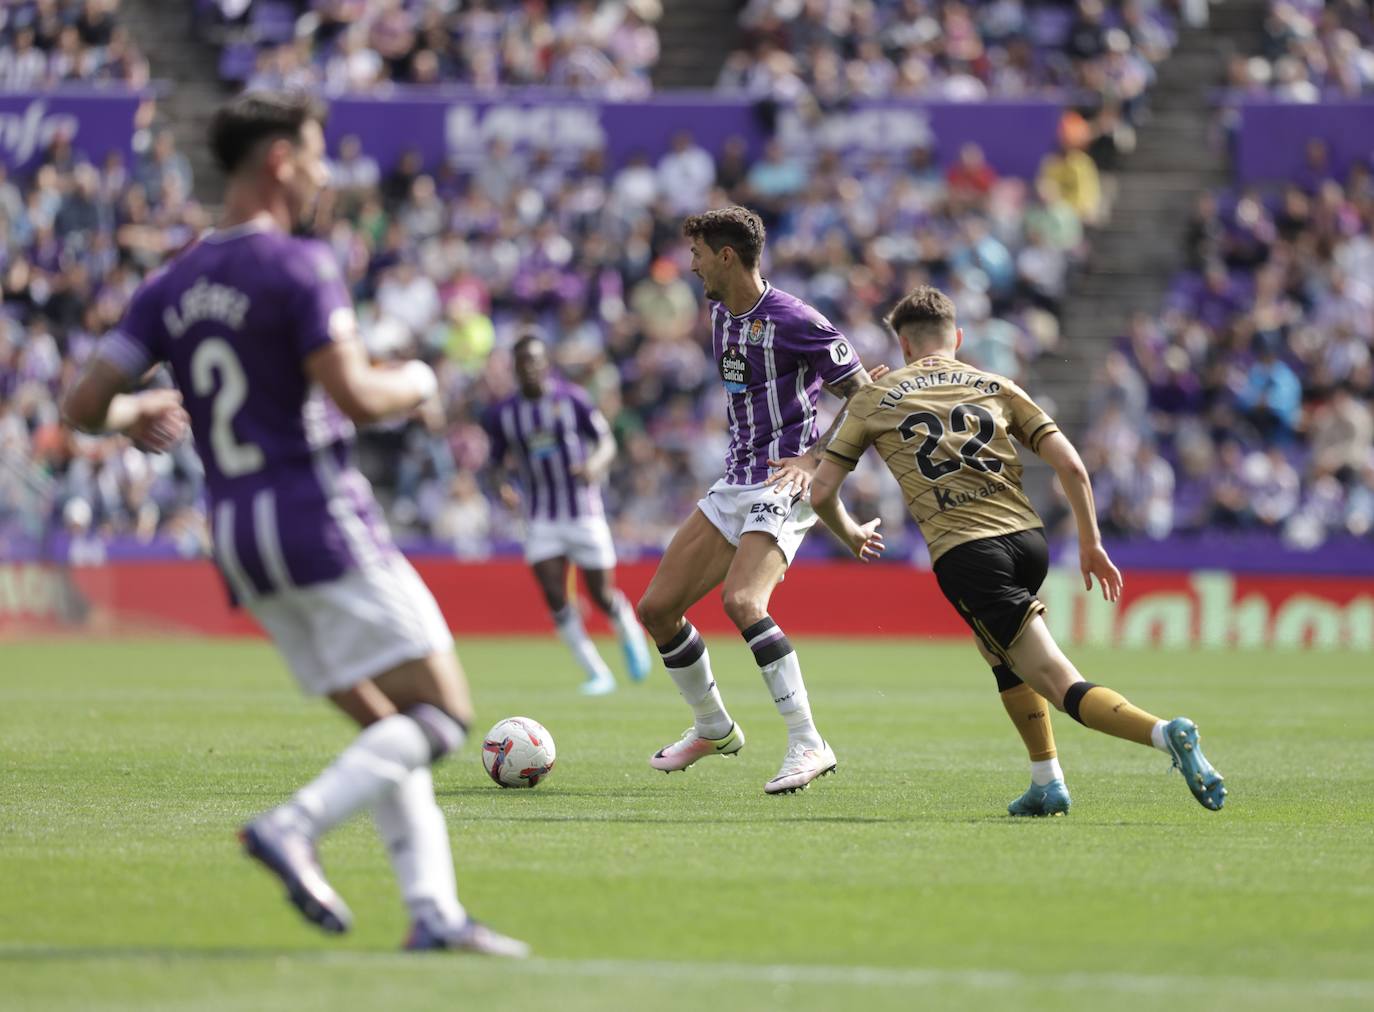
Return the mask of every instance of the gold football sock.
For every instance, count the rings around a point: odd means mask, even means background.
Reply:
[[[1081,680],[1071,686],[1065,695],[1064,709],[1076,720],[1090,728],[1147,746],[1153,746],[1151,732],[1160,719],[1153,715],[1136,707],[1112,689]]]
[[[1022,683],[1000,693],[1000,697],[1008,715],[1023,740],[1031,761],[1042,761],[1056,758],[1057,754],[1048,703],[1028,685]]]

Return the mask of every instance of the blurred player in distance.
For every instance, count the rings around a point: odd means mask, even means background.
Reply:
[[[371,810],[413,921],[406,948],[466,950],[506,956],[524,956],[528,947],[471,919],[458,899],[446,822],[435,800],[430,765],[462,745],[473,717],[469,691],[446,625],[431,594],[393,544],[369,485],[353,464],[354,426],[413,412],[436,395],[434,372],[419,361],[388,369],[371,366],[359,338],[349,297],[327,245],[292,235],[308,221],[328,175],[324,158],[323,111],[307,97],[249,92],[229,102],[213,116],[209,143],[228,179],[221,224],[147,279],[64,402],[64,417],[86,431],[124,431],[155,446],[176,436],[181,412],[168,391],[126,393],[152,366],[166,361],[180,390],[206,478],[216,563],[232,594],[271,636],[305,693],[325,696],[363,729],[329,767],[287,802],[251,821],[239,834],[246,852],[276,874],[302,915],[328,932],[348,931],[352,914],[325,877],[315,852],[318,839],[359,811]]]
[[[518,391],[489,407],[483,421],[491,443],[490,460],[499,472],[501,498],[512,509],[523,507],[526,525],[524,551],[560,634],[586,675],[580,691],[589,695],[603,695],[616,689],[615,679],[586,632],[576,603],[569,600],[569,562],[582,571],[591,600],[610,620],[618,636],[631,680],[643,681],[651,665],[645,635],[628,600],[615,586],[616,556],[599,489],[614,458],[616,444],[608,424],[583,390],[551,373],[547,345],[537,333],[526,333],[517,340],[512,351]],[[513,471],[519,486],[509,480]]]
[[[1041,456],[1054,470],[1071,505],[1079,533],[1079,560],[1086,590],[1097,580],[1107,601],[1118,600],[1123,578],[1102,547],[1090,480],[1075,448],[1054,423],[1014,382],[961,364],[954,356],[963,340],[952,301],[937,289],[921,286],[900,301],[887,318],[908,363],[852,397],[812,485],[812,505],[829,528],[861,559],[881,549],[871,532],[851,520],[837,493],[867,447],[875,445],[899,484],[928,545],[935,574],[944,594],[973,630],[980,653],[992,667],[1007,711],[1020,730],[1032,759],[1032,787],[1008,808],[1012,815],[1065,814],[1070,803],[1057,760],[1045,699],[1087,727],[1163,751],[1172,758],[1199,804],[1219,811],[1226,795],[1222,777],[1202,755],[1196,725],[1185,716],[1165,721],[1132,705],[1113,689],[1086,681],[1054,642],[1043,618],[1044,606],[1035,596],[1047,572],[1048,552],[1042,522],[1023,491],[1015,439]]]
[[[692,270],[702,281],[710,309],[713,351],[726,393],[730,441],[723,474],[672,538],[637,611],[657,645],[668,671],[695,716],[692,728],[650,757],[652,767],[667,772],[683,770],[705,756],[737,754],[746,739],[721,700],[704,642],[684,613],[715,587],[722,587],[724,609],[752,651],[764,681],[787,728],[788,744],[780,770],[763,788],[769,795],[796,791],[837,767],[836,755],[815,727],[799,660],[784,632],[767,613],[771,596],[816,518],[804,497],[820,459],[815,408],[822,386],[845,398],[871,381],[848,340],[812,307],[763,280],[759,268],[766,235],[758,215],[735,205],[686,218],[682,231],[691,242]]]

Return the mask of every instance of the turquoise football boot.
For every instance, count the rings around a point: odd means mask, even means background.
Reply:
[[[1056,779],[1043,786],[1032,783],[1023,795],[1008,805],[1008,813],[1013,816],[1040,817],[1046,816],[1065,815],[1070,811],[1071,799],[1065,783],[1062,779]]]
[[[1194,722],[1185,717],[1179,717],[1167,723],[1165,730],[1165,739],[1175,767],[1181,771],[1189,789],[1201,805],[1212,811],[1219,811],[1223,806],[1227,792],[1224,786],[1224,778],[1209,762],[1200,750],[1198,730]]]

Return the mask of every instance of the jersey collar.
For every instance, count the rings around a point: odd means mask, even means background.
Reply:
[[[733,320],[740,320],[748,317],[758,310],[764,300],[772,290],[771,282],[764,278],[764,288],[759,298],[751,308],[745,312],[737,315],[730,312],[725,306],[722,301],[721,305],[727,316]]]

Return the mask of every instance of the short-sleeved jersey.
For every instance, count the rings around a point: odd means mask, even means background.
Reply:
[[[491,461],[499,466],[510,455],[515,461],[521,477],[524,510],[528,519],[563,520],[605,515],[599,487],[572,473],[574,465],[583,465],[601,439],[609,435],[609,425],[582,389],[556,378],[549,382],[544,396],[533,400],[518,393],[492,405],[482,420],[491,442]]]
[[[766,284],[764,293],[754,307],[740,316],[732,315],[721,302],[710,304],[714,356],[728,396],[729,442],[724,479],[731,484],[747,485],[763,482],[769,474],[768,460],[801,455],[817,441],[816,405],[822,385],[832,385],[858,371],[862,366],[849,341],[818,311],[797,298]]]
[[[1013,438],[1033,450],[1059,427],[1015,383],[1003,377],[977,370],[950,358],[938,356],[919,360],[860,390],[850,401],[844,419],[825,450],[826,458],[851,471],[869,445],[874,445],[901,486],[910,512],[917,522],[928,545],[932,562],[958,544],[1044,526],[1022,489],[1022,469]]]
[[[354,427],[307,377],[303,360],[354,327],[350,299],[328,247],[251,222],[238,228],[211,232],[151,277],[135,294],[122,322],[101,344],[99,356],[133,379],[157,362],[168,362],[189,414],[195,446],[204,464],[216,563],[238,600],[337,578],[350,570],[370,566],[395,551],[369,484],[352,463]]]

